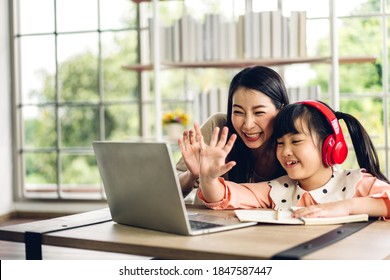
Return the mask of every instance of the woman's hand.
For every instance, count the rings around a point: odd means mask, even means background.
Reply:
[[[200,141],[202,135],[198,123],[194,122],[194,128],[192,128],[183,132],[183,137],[178,140],[179,147],[184,161],[189,171],[193,177],[197,179],[200,173]]]

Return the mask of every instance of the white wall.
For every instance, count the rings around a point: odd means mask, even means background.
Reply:
[[[10,72],[9,27],[8,2],[7,0],[0,0],[0,216],[9,213],[13,211],[12,186],[12,167],[11,152],[12,148],[11,143],[11,112],[10,108],[11,104],[10,97],[10,87],[11,83],[10,78],[11,77]]]

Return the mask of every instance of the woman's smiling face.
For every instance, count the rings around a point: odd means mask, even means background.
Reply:
[[[271,98],[259,91],[240,87],[233,95],[232,104],[232,113],[231,120],[234,128],[248,148],[255,149],[260,147],[269,139],[272,134],[273,130],[272,128],[274,119],[279,111],[275,106]]]

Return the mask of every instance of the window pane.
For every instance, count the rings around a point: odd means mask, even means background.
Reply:
[[[106,140],[120,140],[127,139],[130,137],[138,137],[140,128],[139,125],[139,119],[138,104],[132,104],[128,105],[114,105],[106,107],[105,118],[105,124]]]
[[[310,57],[322,56],[327,57],[325,56],[330,56],[331,47],[330,46],[330,31],[329,20],[318,19],[312,20],[307,20],[307,25],[306,34],[307,38],[306,40],[307,52],[307,56]],[[322,32],[318,32],[319,29]]]
[[[334,1],[336,6],[337,16],[359,15],[377,13],[381,11],[381,0],[352,0],[347,1]]]
[[[24,140],[25,148],[31,148],[56,147],[56,142],[55,117],[54,108],[52,107],[42,107],[30,106],[28,107],[23,107],[22,112],[24,128]]]
[[[54,32],[54,0],[33,0],[35,1],[27,0],[19,0],[20,15],[19,19],[20,25],[20,29],[18,32],[22,34],[31,33],[43,33]]]
[[[98,19],[97,12],[98,14],[97,0],[56,0],[57,10],[57,31],[60,32],[80,31],[87,30],[98,30]]]
[[[124,31],[120,32],[108,32],[102,33],[101,37],[102,43],[102,56],[105,58],[114,57],[121,60],[120,63],[121,66],[128,64],[137,63],[137,51],[136,51],[138,43],[137,32],[135,31]]]
[[[66,147],[92,147],[92,142],[99,139],[99,116],[97,107],[79,106],[81,107],[66,107],[60,109],[61,135],[61,146]]]
[[[340,75],[339,83],[341,95],[346,94],[352,94],[357,95],[365,93],[369,93],[374,94],[382,91],[382,79],[381,74],[380,64],[373,64],[368,63],[364,64],[346,64],[340,65],[339,71]]]
[[[20,68],[21,70],[20,85],[22,93],[22,103],[36,103],[40,102],[53,101],[55,96],[55,82],[54,78],[55,68],[55,53],[54,36],[35,36],[31,37],[24,37],[20,38]]]
[[[339,38],[343,38],[339,40],[339,48],[340,56],[374,55],[378,55],[381,54],[381,48],[382,44],[381,35],[381,29],[380,18],[376,17],[370,18],[349,18],[340,20],[341,25],[339,28]]]
[[[60,99],[64,101],[83,101],[87,100],[92,101],[97,101],[99,97],[98,92],[98,57],[97,53],[98,39],[97,34],[60,35],[58,38],[59,74]]]
[[[117,32],[113,33],[110,32],[102,34],[103,69],[105,100],[130,100],[137,97],[135,93],[137,85],[138,73],[135,71],[127,71],[121,68],[123,65],[136,62],[136,49],[137,41],[136,32]]]
[[[390,17],[387,17],[387,49],[388,61],[390,61],[390,38],[389,40],[390,36]],[[387,81],[390,85],[390,73],[388,70],[388,81]]]
[[[349,113],[360,121],[363,126],[367,131],[371,138],[375,147],[379,147],[384,145],[384,133],[383,112],[383,102],[380,98],[375,99],[371,98],[362,98],[358,99],[354,99],[342,100],[340,104],[340,109],[342,112]],[[348,130],[345,130],[346,135]]]
[[[115,0],[115,3],[111,0],[100,0],[100,16],[101,18],[100,22],[100,26],[102,30],[109,29],[121,29],[125,28],[134,27],[136,19],[136,6],[131,1],[127,0]]]
[[[386,158],[386,152],[384,148],[385,141],[383,117],[383,101],[379,98],[375,99],[369,98],[363,98],[359,99],[354,99],[342,100],[340,105],[341,107],[341,111],[352,115],[357,118],[369,134],[375,148],[377,152],[382,172],[386,172],[385,160]],[[342,121],[343,131],[346,136],[346,140],[350,147],[347,160],[343,165],[344,168],[359,168],[356,157],[348,131]]]
[[[57,164],[56,160],[57,158],[55,153],[24,153],[25,177],[25,193],[26,197],[41,197],[56,198],[57,196],[56,190],[57,186],[57,169],[56,171]]]
[[[146,135],[143,136],[149,137],[153,137],[156,135],[155,132],[155,109],[154,104],[143,104],[143,106],[144,114],[147,116],[143,116],[143,121],[147,131],[146,130]]]
[[[61,156],[61,165],[62,169],[61,184],[61,196],[65,198],[101,198],[101,184],[99,171],[97,167],[96,160],[94,155],[73,155],[65,154]]]

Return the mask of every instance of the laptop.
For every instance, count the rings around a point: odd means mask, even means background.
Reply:
[[[221,211],[210,210],[205,214],[187,211],[175,167],[169,143],[159,142],[118,142],[98,141],[93,143],[94,150],[98,166],[106,194],[109,208],[113,221],[121,224],[183,235],[196,235],[240,228],[256,225],[256,222],[240,222],[235,215],[221,215]]]

